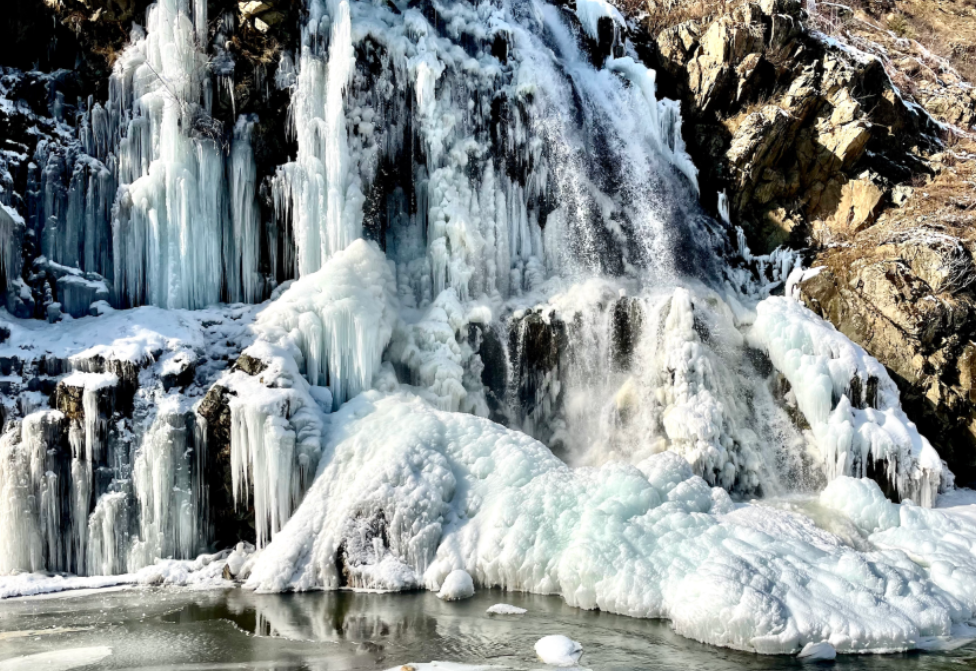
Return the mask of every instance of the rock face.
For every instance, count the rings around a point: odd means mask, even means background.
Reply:
[[[798,285],[799,296],[807,305],[869,351],[885,365],[901,388],[903,407],[952,468],[961,484],[976,479],[976,342],[976,294],[973,290],[976,270],[969,241],[945,233],[947,227],[930,228],[916,225],[907,230],[891,230],[894,224],[885,221],[867,236],[846,247],[826,249],[818,254],[813,264],[824,267],[819,273]]]
[[[976,169],[974,144],[960,133],[976,123],[976,91],[951,64],[917,42],[888,28],[905,14],[872,15],[837,4],[822,3],[819,15],[810,16],[798,0],[764,0],[728,8],[713,2],[714,13],[659,29],[648,52],[656,61],[665,91],[681,98],[690,149],[701,171],[703,202],[726,190],[733,224],[743,227],[752,250],[767,252],[781,245],[813,251],[810,266],[824,268],[797,286],[798,297],[886,365],[902,391],[904,407],[965,484],[976,479],[976,392],[973,381],[976,356],[976,273],[971,214],[976,206],[972,185]],[[883,2],[882,13],[903,9],[910,0]]]
[[[811,242],[827,244],[870,226],[891,198],[892,186],[928,169],[918,153],[935,145],[938,128],[926,114],[903,103],[880,60],[839,47],[809,31],[805,23],[809,18],[798,0],[765,0],[759,3],[746,3],[714,19],[691,20],[659,32],[653,49],[659,71],[667,74],[663,86],[682,99],[690,150],[699,168],[704,202],[723,190],[729,193],[732,222],[743,227],[753,251],[767,252],[784,243],[803,248]]]

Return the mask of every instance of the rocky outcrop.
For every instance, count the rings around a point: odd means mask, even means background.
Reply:
[[[667,75],[663,85],[682,99],[689,149],[700,169],[703,197],[707,201],[723,190],[729,194],[732,221],[744,229],[752,250],[766,252],[784,243],[803,248],[812,242],[826,244],[870,226],[890,199],[893,186],[927,169],[919,154],[936,145],[937,127],[924,112],[903,103],[900,92],[892,85],[880,60],[841,46],[807,29],[807,16],[799,0],[764,0],[758,3],[745,3],[716,18],[692,20],[659,32],[653,49],[658,68]]]
[[[961,484],[976,480],[976,301],[976,267],[970,233],[944,225],[945,218],[930,225],[916,221],[884,221],[852,244],[820,251],[812,263],[821,269],[797,286],[798,296],[810,307],[884,363],[901,389],[904,408],[952,468]]]
[[[724,190],[728,195],[732,225],[742,226],[752,251],[767,252],[781,245],[810,250],[809,266],[822,268],[797,286],[798,297],[887,366],[902,391],[904,408],[964,483],[976,480],[976,394],[972,364],[976,358],[976,274],[971,214],[976,208],[976,151],[963,132],[976,122],[976,91],[948,61],[913,39],[911,27],[901,27],[914,0],[889,0],[867,9],[818,2],[818,14],[810,16],[799,0],[764,0],[738,3],[670,3],[712,7],[711,11],[657,30],[647,56],[656,60],[664,92],[681,99],[689,148],[699,168],[704,203]]]

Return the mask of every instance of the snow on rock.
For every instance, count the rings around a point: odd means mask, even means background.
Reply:
[[[192,560],[182,560],[164,559],[133,572],[104,576],[88,576],[54,575],[37,572],[31,573],[19,573],[7,576],[0,576],[0,599],[35,596],[66,591],[100,589],[126,585],[168,585],[204,589],[232,587],[233,583],[222,576],[232,554],[225,551],[214,554],[204,554]],[[243,553],[249,553],[249,549],[244,549]]]
[[[252,329],[257,339],[243,354],[264,363],[264,370],[253,376],[237,368],[217,382],[231,391],[231,462],[234,496],[238,505],[246,505],[249,495],[253,495],[258,547],[263,546],[291,515],[311,481],[320,454],[325,413],[369,387],[379,367],[397,317],[395,283],[390,266],[376,244],[358,240],[331,257],[321,269],[294,282],[258,314]]]
[[[798,407],[811,426],[829,479],[843,475],[864,476],[878,462],[888,485],[902,498],[911,499],[926,507],[934,506],[942,480],[948,476],[937,453],[901,409],[899,391],[883,366],[840,332],[796,301],[780,297],[770,297],[758,304],[756,321],[750,333],[755,345],[768,353],[774,366],[789,382]]]
[[[528,610],[521,608],[509,604],[499,603],[501,604],[496,604],[488,608],[486,612],[490,615],[496,615],[513,616],[524,615]]]
[[[448,601],[457,601],[466,599],[472,597],[475,592],[473,581],[471,575],[462,569],[456,569],[447,575],[442,584],[437,596],[443,600]]]
[[[583,648],[580,643],[562,635],[549,635],[538,640],[534,647],[539,659],[545,663],[554,666],[565,667],[576,666],[583,653]]]
[[[680,456],[667,452],[651,456],[635,466],[612,461],[599,468],[569,468],[536,440],[480,418],[437,410],[415,396],[366,392],[334,412],[316,479],[298,510],[256,561],[246,586],[263,591],[358,588],[407,589],[420,584],[437,591],[452,571],[464,568],[479,586],[561,595],[571,605],[641,617],[670,619],[677,633],[708,643],[764,653],[796,654],[808,643],[828,640],[840,653],[915,649],[927,637],[948,637],[976,611],[976,583],[966,547],[975,532],[940,512],[886,501],[875,483],[839,478],[828,488],[821,503],[829,509],[862,511],[855,522],[882,551],[861,553],[825,532],[815,533],[808,517],[779,510],[770,524],[737,514],[724,491],[710,488]],[[917,564],[907,558],[914,552],[928,560]]]
[[[0,346],[0,357],[16,358],[26,362],[47,357],[61,359],[79,364],[96,357],[140,364],[154,360],[159,353],[181,349],[197,349],[202,351],[208,344],[202,322],[226,319],[227,315],[216,310],[190,311],[169,311],[153,307],[144,307],[132,310],[114,310],[106,306],[100,316],[69,320],[54,324],[35,320],[14,318],[7,314],[0,315],[0,323],[12,333]]]
[[[599,40],[598,22],[600,18],[607,17],[613,21],[615,30],[627,24],[622,15],[608,0],[577,0],[575,11],[586,33],[594,40]]]
[[[397,317],[396,284],[390,265],[376,244],[359,239],[330,258],[320,270],[298,280],[258,315],[254,327],[259,340],[290,348],[302,372],[312,386],[326,386],[331,390],[335,407],[369,387],[391,337]]]
[[[836,650],[831,643],[825,641],[818,643],[810,643],[806,644],[797,656],[801,660],[810,662],[835,660],[836,656]]]

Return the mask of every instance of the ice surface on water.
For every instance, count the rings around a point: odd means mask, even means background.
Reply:
[[[965,560],[948,559],[972,540],[976,532],[936,511],[886,502],[875,482],[840,478],[826,490],[822,502],[836,510],[835,500],[847,501],[856,524],[883,550],[861,553],[814,527],[805,516],[786,512],[742,517],[723,489],[708,487],[676,453],[664,452],[630,466],[615,461],[597,469],[568,467],[533,439],[479,418],[436,410],[412,395],[367,392],[342,407],[331,419],[332,430],[318,476],[299,509],[256,562],[247,585],[260,590],[335,588],[347,583],[361,587],[407,588],[419,581],[436,591],[450,572],[463,567],[479,585],[562,595],[572,605],[643,617],[668,617],[680,634],[710,643],[766,653],[797,653],[807,643],[828,640],[841,652],[911,649],[928,637],[952,637],[956,626],[972,617],[976,603]],[[911,534],[898,527],[899,516],[913,524]],[[914,563],[908,554],[921,550],[926,561]]]
[[[27,671],[40,668],[50,671],[66,671],[79,667],[97,664],[112,654],[112,648],[105,646],[74,648],[22,656],[0,662],[0,670],[5,671]]]

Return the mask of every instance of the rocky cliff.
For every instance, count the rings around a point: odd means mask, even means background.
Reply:
[[[971,84],[976,12],[969,2],[802,3],[798,0],[762,0],[758,3],[699,0],[650,0],[646,8],[630,8],[647,37],[648,57],[656,63],[666,92],[681,98],[690,151],[700,169],[705,203],[726,191],[732,223],[742,228],[753,251],[768,251],[781,245],[807,251],[810,266],[819,269],[796,287],[803,301],[885,364],[900,385],[906,409],[965,483],[976,477],[976,390],[974,386],[976,291],[972,226],[976,203],[976,147],[972,135],[976,114],[976,89]]]

